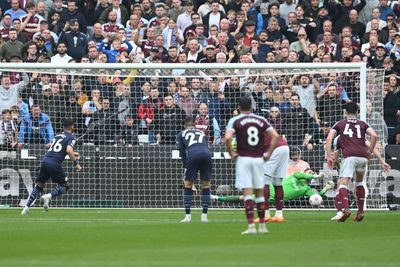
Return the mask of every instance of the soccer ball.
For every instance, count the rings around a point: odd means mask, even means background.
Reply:
[[[309,199],[309,203],[313,206],[319,206],[321,205],[323,201],[322,197],[318,194],[315,194],[311,195]]]

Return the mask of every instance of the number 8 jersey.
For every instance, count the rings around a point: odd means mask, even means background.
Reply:
[[[263,153],[266,152],[264,148],[264,133],[272,129],[272,127],[265,118],[254,114],[242,114],[230,119],[227,125],[227,129],[233,130],[236,137],[237,143],[237,152],[239,156],[254,157],[263,157]]]
[[[43,159],[44,162],[47,162],[55,164],[61,164],[65,158],[67,154],[67,146],[69,145],[73,147],[74,147],[75,143],[75,139],[74,135],[66,132],[61,133],[63,134],[56,135],[49,149]]]
[[[351,156],[368,158],[368,152],[367,147],[365,144],[367,131],[370,127],[366,122],[354,118],[344,119],[336,123],[332,126],[332,130],[336,131],[336,133],[340,138],[340,147],[342,150],[343,158],[351,157]]]

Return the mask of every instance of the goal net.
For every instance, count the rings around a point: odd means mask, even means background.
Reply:
[[[201,64],[140,64],[110,64],[106,65],[88,64],[77,64],[65,66],[50,64],[0,64],[1,85],[20,92],[16,102],[1,107],[11,112],[3,112],[2,123],[8,126],[11,119],[17,128],[1,127],[0,190],[0,205],[22,206],[32,189],[40,162],[54,136],[62,131],[61,122],[63,118],[70,117],[76,120],[77,149],[81,156],[82,173],[75,173],[70,160],[64,160],[64,167],[72,187],[68,193],[52,201],[52,206],[65,207],[93,207],[182,208],[183,169],[175,145],[175,135],[183,129],[182,120],[187,116],[195,116],[197,128],[202,129],[209,138],[213,157],[212,195],[230,195],[241,194],[234,187],[234,167],[224,146],[223,138],[227,121],[236,114],[237,101],[243,94],[252,95],[254,113],[265,116],[278,131],[288,139],[291,150],[291,159],[288,172],[303,171],[309,166],[315,173],[324,172],[326,178],[311,180],[310,189],[320,191],[330,181],[337,182],[337,171],[327,169],[325,162],[325,136],[331,125],[343,117],[342,104],[348,101],[360,103],[361,115],[379,134],[378,148],[382,154],[385,141],[384,122],[382,116],[383,70],[366,71],[364,64],[341,64]],[[369,164],[365,182],[368,189],[367,208],[386,208],[386,193],[385,180],[379,163],[375,157]],[[311,208],[307,194],[294,200],[285,201],[285,208]],[[330,190],[324,196],[323,208],[334,208],[335,190]],[[197,181],[194,187],[194,206],[200,206],[201,187]],[[242,204],[222,203],[217,201],[212,203],[212,207],[237,207]],[[46,192],[54,188],[50,181],[46,186]],[[18,149],[12,147],[17,142]]]

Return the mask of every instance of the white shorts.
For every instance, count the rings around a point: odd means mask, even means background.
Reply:
[[[282,180],[286,175],[288,166],[289,158],[289,146],[280,146],[275,149],[272,154],[268,161],[264,162],[263,166],[264,176],[264,180],[265,184],[270,185],[271,183],[274,185],[282,185]]]
[[[363,157],[349,157],[342,159],[339,175],[340,178],[351,178],[354,176],[355,172],[366,172],[367,168],[368,159],[367,159]]]
[[[247,157],[238,156],[236,163],[236,181],[235,186],[239,189],[251,188],[256,189],[261,189],[264,187],[263,170],[263,165],[264,161],[263,158]]]

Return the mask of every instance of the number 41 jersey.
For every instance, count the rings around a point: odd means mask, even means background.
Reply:
[[[230,119],[227,125],[227,130],[233,130],[236,137],[237,143],[237,152],[239,156],[254,157],[263,157],[263,153],[266,152],[264,148],[264,133],[272,129],[272,127],[265,118],[254,114],[242,114]]]
[[[340,135],[339,139],[340,141],[340,147],[342,150],[343,158],[351,157],[352,156],[359,157],[363,157],[368,158],[368,152],[367,148],[365,144],[366,138],[366,132],[370,126],[366,122],[353,118],[355,119],[344,119],[338,122],[332,126],[332,130],[336,131],[337,135]]]
[[[67,146],[69,145],[73,147],[74,147],[75,143],[75,138],[73,134],[65,132],[62,132],[64,133],[55,136],[55,138],[52,143],[43,160],[43,161],[55,164],[61,164],[65,158],[67,154]]]

